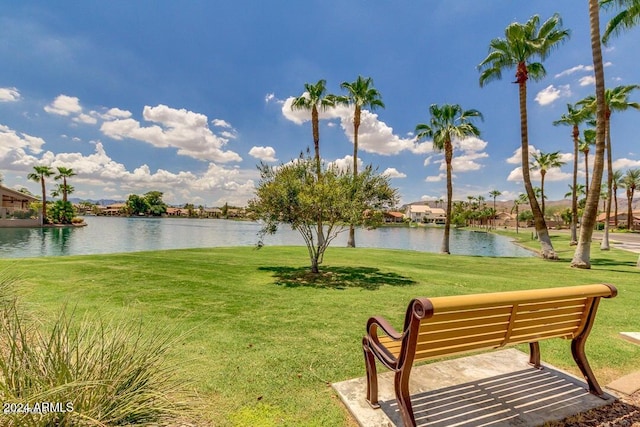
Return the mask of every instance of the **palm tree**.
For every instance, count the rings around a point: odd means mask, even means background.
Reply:
[[[605,110],[605,129],[606,141],[607,163],[607,194],[608,196],[606,208],[606,217],[610,219],[613,181],[611,130],[610,124],[612,111],[624,111],[630,108],[640,109],[640,104],[635,102],[629,102],[628,97],[630,92],[635,89],[640,88],[640,85],[627,85],[625,86],[618,86],[612,89],[606,89],[604,94]],[[601,250],[609,250],[609,221],[605,221],[604,233],[601,245]],[[596,106],[596,100],[594,96],[590,96],[577,103],[582,105],[593,112]]]
[[[608,7],[615,2],[622,10],[607,23],[602,39],[603,44],[607,44],[611,36],[617,36],[622,30],[626,30],[636,25],[640,22],[640,0],[601,0],[601,6]]]
[[[34,166],[34,172],[28,174],[28,179],[37,182],[41,183],[42,199],[42,224],[46,223],[47,219],[46,214],[46,197],[45,178],[53,175],[54,173],[50,166],[39,165],[41,166]]]
[[[494,222],[494,228],[496,228],[495,225],[495,216],[497,211],[496,210],[496,198],[502,194],[499,190],[493,190],[489,192],[489,194],[492,198],[493,196],[493,202]]]
[[[71,187],[67,185],[67,178],[77,175],[71,168],[63,167],[57,167],[58,173],[53,179],[58,180],[62,179],[63,183],[60,189],[62,192],[63,202],[67,202],[67,198],[69,191],[68,191]]]
[[[583,132],[583,140],[580,141],[579,146],[579,151],[583,153],[585,160],[585,182],[586,194],[589,190],[589,165],[588,158],[590,150],[590,146],[595,145],[595,140],[596,134],[595,129],[585,129]]]
[[[613,179],[612,186],[613,190],[614,206],[614,225],[617,229],[618,225],[618,207],[617,194],[618,186],[622,184],[623,175],[621,170],[615,170],[613,173]]]
[[[321,170],[321,160],[319,148],[319,108],[324,110],[335,105],[335,96],[330,94],[326,94],[326,81],[322,79],[315,84],[304,83],[305,91],[301,96],[294,99],[291,106],[292,110],[305,110],[311,112],[312,134],[314,144],[316,171],[317,178],[320,180]],[[317,225],[318,242],[319,246],[324,244],[324,237],[323,226],[320,218]],[[322,215],[319,212],[319,219]]]
[[[573,161],[572,189],[576,189],[577,185],[578,162],[579,142],[579,138],[580,134],[579,129],[580,124],[589,118],[590,112],[588,109],[584,108],[579,109],[570,104],[567,104],[567,113],[562,115],[559,120],[553,122],[554,126],[563,125],[567,125],[572,126],[572,136],[574,152]],[[572,203],[571,236],[570,245],[577,245],[577,196],[574,191],[571,197]]]
[[[626,174],[622,178],[621,185],[626,189],[627,203],[628,204],[627,211],[627,230],[633,230],[634,223],[633,218],[632,204],[635,190],[640,184],[640,169],[631,169],[626,171]]]
[[[311,112],[312,133],[314,145],[316,168],[316,172],[319,178],[320,173],[319,130],[319,109],[324,110],[335,105],[335,96],[330,94],[326,94],[326,80],[321,79],[314,85],[305,82],[305,92],[300,96],[294,99],[291,105],[291,110],[303,110]]]
[[[604,162],[605,136],[605,102],[604,69],[600,39],[599,7],[598,0],[589,0],[588,5],[589,10],[591,43],[594,67],[596,102],[596,150],[594,158],[592,185],[588,193],[581,224],[579,239],[571,263],[571,267],[587,269],[591,267],[590,258],[590,253],[593,231],[596,221]]]
[[[455,139],[461,141],[470,136],[480,136],[480,131],[471,121],[478,117],[483,120],[482,114],[476,110],[463,110],[461,106],[457,104],[445,104],[441,106],[432,103],[429,109],[431,117],[430,124],[418,124],[415,129],[417,141],[426,137],[433,138],[433,144],[434,148],[445,153],[446,172],[447,180],[447,204],[445,216],[445,224],[444,235],[440,252],[449,254],[449,240],[451,220],[452,204],[452,167],[453,149],[452,140]]]
[[[545,177],[548,170],[554,168],[558,168],[565,164],[565,162],[560,160],[560,151],[555,151],[557,152],[547,153],[541,152],[532,154],[533,160],[531,163],[531,170],[540,170],[541,180],[541,185],[540,189],[541,197],[541,205],[542,213],[545,214],[545,204],[544,187]]]
[[[527,95],[527,80],[539,81],[546,75],[546,71],[541,61],[547,58],[552,50],[568,39],[570,31],[561,28],[562,24],[559,14],[555,14],[542,24],[538,15],[534,15],[524,24],[514,22],[505,28],[505,38],[496,38],[490,41],[489,55],[477,66],[481,73],[480,80],[480,86],[497,79],[501,79],[503,70],[516,68],[515,76],[519,89],[521,140],[522,170],[525,189],[528,195],[536,229],[542,247],[541,254],[546,259],[558,259],[557,255],[553,248],[542,212],[533,193],[529,169],[529,153],[527,111],[526,103]]]
[[[374,88],[372,78],[364,78],[359,75],[356,80],[350,83],[345,81],[340,85],[342,89],[347,91],[347,95],[335,98],[337,103],[347,105],[352,105],[354,108],[354,114],[353,118],[354,130],[353,142],[354,146],[353,157],[353,167],[354,183],[358,173],[357,166],[357,158],[359,129],[361,122],[361,114],[362,108],[370,108],[372,111],[379,107],[384,108],[379,91]],[[355,247],[355,230],[353,224],[350,225],[347,247]]]

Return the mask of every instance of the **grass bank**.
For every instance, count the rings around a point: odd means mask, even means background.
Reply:
[[[564,236],[555,236],[554,242],[562,260],[550,263],[537,258],[495,258],[432,254],[408,251],[332,248],[326,253],[322,279],[315,280],[305,273],[308,259],[305,247],[286,247],[193,249],[107,255],[0,260],[0,269],[9,268],[21,278],[18,291],[24,306],[42,319],[53,319],[63,304],[108,319],[138,319],[152,331],[159,325],[171,325],[171,330],[188,336],[169,352],[169,360],[198,396],[193,402],[204,421],[217,426],[354,426],[329,383],[365,375],[360,341],[369,315],[384,315],[399,329],[408,300],[416,296],[435,296],[608,282],[618,286],[619,297],[603,301],[586,352],[601,384],[639,368],[640,348],[618,338],[619,331],[640,330],[637,309],[640,305],[640,270],[635,267],[637,255],[617,250],[602,253],[594,246],[592,270],[573,270],[568,265],[573,252]],[[566,341],[554,340],[542,344],[542,360],[577,373]]]

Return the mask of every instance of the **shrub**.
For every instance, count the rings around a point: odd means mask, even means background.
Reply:
[[[3,306],[0,315],[0,399],[3,403],[50,402],[57,410],[44,414],[2,414],[3,425],[16,426],[67,426],[172,425],[176,417],[188,417],[182,405],[174,400],[182,393],[184,384],[176,380],[173,369],[164,364],[164,356],[173,343],[167,334],[151,335],[142,333],[141,327],[124,326],[84,320],[75,328],[74,316],[63,309],[48,333],[42,332],[44,328],[23,315],[14,301]]]

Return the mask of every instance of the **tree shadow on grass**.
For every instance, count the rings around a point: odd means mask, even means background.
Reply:
[[[417,282],[407,277],[391,272],[381,272],[378,268],[364,267],[323,267],[318,274],[311,273],[308,267],[258,267],[259,270],[272,272],[275,279],[275,284],[291,288],[304,286],[325,289],[334,289],[341,290],[349,288],[360,288],[368,290],[378,290],[382,285],[397,286],[406,286],[416,284]]]

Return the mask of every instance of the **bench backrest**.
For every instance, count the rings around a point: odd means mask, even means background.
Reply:
[[[413,300],[409,306],[405,320],[404,336],[402,342],[395,342],[381,337],[381,341],[395,357],[399,357],[402,344],[414,351],[414,362],[482,349],[493,349],[512,344],[535,342],[549,338],[559,337],[572,339],[589,329],[600,297],[615,297],[616,291],[612,285],[598,284],[557,288],[432,298],[420,298]]]

